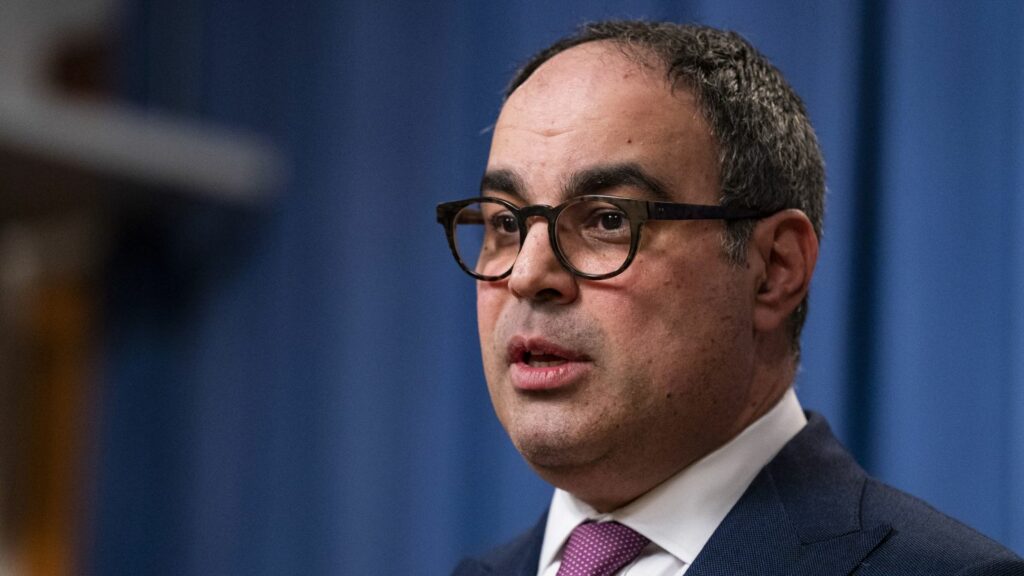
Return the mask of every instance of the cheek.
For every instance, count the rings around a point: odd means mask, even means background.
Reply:
[[[485,380],[492,403],[500,422],[504,424],[506,420],[505,408],[507,403],[502,400],[500,392],[502,388],[498,383],[504,377],[500,370],[500,359],[495,347],[495,332],[501,309],[499,294],[493,286],[478,282],[477,289],[477,320],[482,364]]]
[[[499,343],[495,341],[501,337],[497,332],[501,314],[505,308],[505,304],[508,298],[508,292],[502,283],[488,283],[478,282],[477,289],[477,317],[478,331],[483,365],[489,384],[496,375],[495,371],[501,358]]]
[[[737,272],[726,261],[717,262],[718,254],[712,251],[710,258],[704,258],[699,262],[683,257],[668,258],[663,254],[638,258],[628,272],[637,272],[624,279],[621,291],[609,291],[600,306],[605,310],[606,332],[615,335],[614,349],[621,351],[621,360],[635,370],[648,374],[659,388],[671,387],[671,380],[691,371],[695,377],[706,368],[702,359],[720,363],[738,345],[744,334],[743,326],[749,325],[750,307],[743,297]],[[704,248],[717,249],[718,244]]]
[[[493,284],[477,281],[477,319],[479,334],[482,343],[490,337],[500,311],[500,295]]]
[[[664,354],[664,344],[670,334],[669,323],[665,322],[664,311],[659,305],[656,291],[649,293],[646,283],[628,279],[625,283],[595,285],[589,292],[582,292],[584,307],[590,311],[589,317],[599,324],[604,340],[601,368],[608,372],[611,380],[619,382],[634,382],[625,389],[637,389],[637,383],[650,382],[657,368],[658,358]]]

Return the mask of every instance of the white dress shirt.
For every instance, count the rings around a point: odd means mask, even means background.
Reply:
[[[598,522],[616,520],[648,538],[650,542],[637,559],[618,572],[618,576],[679,576],[684,574],[719,525],[759,472],[807,422],[794,391],[791,387],[772,409],[729,442],[686,468],[628,505],[604,515],[567,492],[556,488],[550,508],[538,568],[538,576],[555,576],[560,565],[563,547],[573,529],[587,518]]]

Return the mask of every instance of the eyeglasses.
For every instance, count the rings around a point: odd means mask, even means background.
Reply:
[[[557,206],[535,205],[520,207],[497,197],[480,197],[439,204],[437,208],[437,221],[444,226],[450,248],[460,267],[474,278],[486,281],[501,280],[509,275],[527,235],[529,218],[540,217],[547,221],[549,240],[556,258],[565,269],[580,277],[593,280],[607,279],[622,273],[634,259],[639,245],[641,229],[647,220],[733,220],[761,218],[769,214],[747,208],[648,201],[600,195],[587,195],[575,198]]]

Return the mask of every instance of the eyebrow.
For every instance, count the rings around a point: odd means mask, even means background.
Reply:
[[[599,165],[572,174],[563,191],[564,198],[568,199],[577,196],[600,193],[615,188],[625,186],[636,188],[644,192],[655,200],[664,201],[670,201],[671,197],[666,188],[659,180],[635,163],[620,163],[608,165]]]
[[[522,178],[514,171],[507,169],[498,169],[486,171],[481,180],[480,187],[481,193],[488,191],[500,192],[514,197],[520,200],[524,199],[523,191],[525,187]]]
[[[595,166],[573,173],[561,191],[562,201],[583,195],[596,194],[619,187],[626,186],[639,189],[657,201],[672,201],[667,189],[659,180],[635,163],[620,163]],[[525,202],[525,185],[518,173],[509,169],[488,170],[482,177],[480,187],[482,193],[486,191],[500,192]]]

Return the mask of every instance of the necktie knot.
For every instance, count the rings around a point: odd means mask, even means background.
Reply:
[[[624,525],[613,521],[601,523],[586,522],[577,526],[572,532],[564,550],[561,565],[556,576],[610,576],[635,559],[650,540]]]

